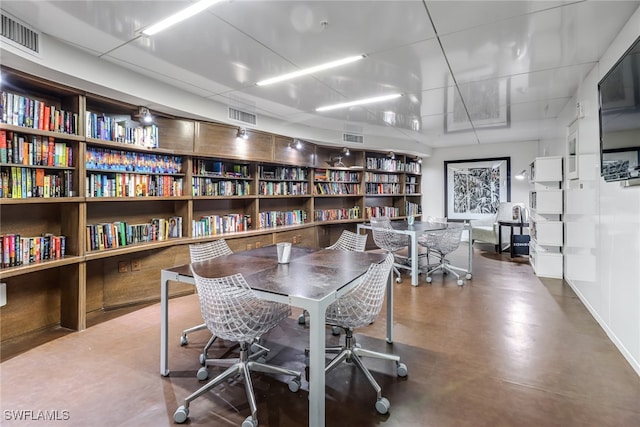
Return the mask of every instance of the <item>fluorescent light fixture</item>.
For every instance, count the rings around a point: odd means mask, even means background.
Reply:
[[[221,0],[202,0],[164,19],[159,22],[148,27],[141,31],[142,33],[148,36],[153,35],[175,24],[191,17],[203,11]]]
[[[263,86],[291,79],[310,74],[347,64],[363,59],[366,55],[356,55],[358,56],[353,56],[342,59],[329,62],[287,74],[257,82],[256,85]]]
[[[343,108],[354,106],[380,102],[397,98],[402,96],[402,94],[391,94],[387,95],[362,99],[349,102],[341,103],[317,108],[315,111],[319,112],[326,111]]]

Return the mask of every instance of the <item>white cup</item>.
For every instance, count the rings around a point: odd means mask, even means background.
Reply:
[[[282,264],[286,264],[289,263],[291,252],[291,248],[292,244],[288,242],[284,242],[282,243],[277,243],[277,253],[278,263]]]
[[[408,217],[407,222],[408,220],[408,225],[412,226],[413,224],[414,226],[414,221],[415,219],[413,215],[412,215]]]

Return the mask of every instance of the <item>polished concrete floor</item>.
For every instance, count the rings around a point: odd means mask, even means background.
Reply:
[[[508,254],[495,255],[490,248],[477,247],[474,253],[473,279],[460,288],[451,277],[435,275],[433,283],[412,287],[407,275],[395,288],[395,344],[385,343],[385,311],[374,324],[357,331],[358,342],[365,348],[396,353],[408,365],[409,375],[405,378],[396,377],[394,363],[366,360],[392,406],[388,414],[380,416],[375,409],[375,392],[353,365],[344,364],[327,377],[326,400],[326,426],[435,426],[514,426],[557,427],[578,426],[640,426],[640,379],[567,285],[561,281],[535,278],[525,258],[510,259]],[[201,384],[195,377],[200,349],[208,337],[206,331],[192,334],[187,347],[179,347],[180,330],[201,322],[196,295],[170,300],[170,377],[159,375],[159,303],[101,321],[82,332],[60,333],[61,337],[24,352],[5,347],[1,365],[0,426],[169,426],[181,401]],[[260,374],[254,376],[260,426],[307,426],[308,384],[304,379],[299,393],[290,392],[283,378]],[[250,414],[242,383],[228,382],[192,403],[188,425],[237,426]],[[292,317],[265,336],[272,361],[304,372],[308,328],[297,324],[297,309]],[[231,345],[220,341],[211,351],[212,356],[232,353]],[[327,332],[328,343],[338,340]],[[57,421],[42,421],[51,416]]]

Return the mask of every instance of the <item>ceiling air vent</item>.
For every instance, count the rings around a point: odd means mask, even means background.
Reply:
[[[364,136],[359,134],[347,133],[343,133],[343,142],[364,144]]]
[[[233,108],[234,107],[228,107],[228,118],[235,121],[240,122],[247,124],[256,125],[257,123],[257,115],[252,113]]]
[[[33,30],[13,18],[8,16],[4,13],[0,14],[1,20],[1,32],[2,40],[21,49],[33,54],[40,54],[40,33]]]

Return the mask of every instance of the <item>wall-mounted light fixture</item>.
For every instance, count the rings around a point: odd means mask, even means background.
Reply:
[[[245,139],[245,140],[249,138],[249,136],[246,129],[244,128],[239,128],[237,132],[237,139]]]
[[[346,156],[350,156],[350,152],[349,148],[345,147],[343,148],[342,149],[341,153]]]
[[[528,175],[526,168],[519,173],[515,175],[515,179],[520,180],[524,180]]]
[[[395,160],[395,153],[392,151],[391,151],[387,153],[387,157],[393,160],[394,158]]]
[[[301,140],[297,139],[293,142],[295,142],[295,148],[299,150],[302,149],[302,144]]]
[[[149,124],[153,122],[153,117],[150,112],[148,108],[144,107],[139,107],[138,115],[141,122],[145,124]]]
[[[418,156],[417,155],[414,159],[418,164],[422,164],[422,158]]]

